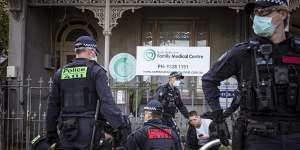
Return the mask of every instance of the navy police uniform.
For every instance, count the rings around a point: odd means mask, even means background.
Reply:
[[[106,70],[95,62],[95,61],[83,58],[75,58],[72,62],[61,68],[55,74],[50,96],[49,95],[47,114],[46,122],[47,128],[47,136],[49,143],[57,142],[57,120],[58,122],[58,127],[61,133],[59,137],[59,144],[65,149],[76,149],[85,150],[89,148],[92,134],[92,129],[95,122],[94,117],[96,109],[97,100],[100,100],[100,105],[99,118],[107,120],[114,129],[121,128],[123,121],[121,112],[114,102],[106,74]],[[76,45],[80,44],[87,47],[96,47],[95,40],[84,36],[77,39]],[[100,141],[102,131],[97,128],[95,142]],[[94,144],[96,148],[98,144]]]
[[[174,91],[170,86],[168,82],[167,84],[163,85],[158,88],[154,97],[160,101],[162,103],[164,112],[163,113],[163,119],[165,122],[163,123],[173,128],[174,124],[171,118],[175,118],[175,115],[177,111],[177,107],[186,119],[187,117],[188,119],[188,111],[186,107],[184,105],[181,98],[180,92],[178,88],[174,87]]]
[[[181,150],[180,142],[176,133],[173,129],[165,125],[163,125],[161,120],[159,119],[151,119],[144,123],[144,125],[138,129],[128,136],[127,143],[127,149],[130,150],[135,150],[139,149],[140,150]],[[143,110],[155,111],[159,111],[161,114],[161,109],[162,109],[159,101],[155,100],[151,100],[146,106]]]
[[[179,133],[177,126],[176,126],[174,118],[175,118],[175,114],[177,113],[177,107],[179,110],[185,118],[188,118],[188,111],[186,107],[184,105],[182,101],[179,89],[174,86],[174,88],[173,90],[169,84],[170,83],[168,83],[161,86],[156,90],[156,95],[155,93],[154,99],[156,99],[160,101],[162,105],[163,109],[163,119],[162,117],[163,124],[168,126],[172,128],[178,132]],[[170,75],[170,77],[176,77],[182,79],[184,78],[181,73],[177,72],[172,72]]]
[[[233,131],[233,133],[237,133],[239,137],[233,137],[233,149],[256,150],[264,149],[267,150],[295,150],[299,149],[300,143],[300,57],[300,39],[295,37],[289,33],[286,33],[286,40],[276,44],[266,38],[261,37],[253,38],[249,42],[237,44],[230,50],[222,56],[202,78],[203,90],[207,101],[214,112],[221,109],[219,102],[219,88],[220,82],[232,76],[237,76],[241,98],[239,103],[242,114],[238,124],[239,131]],[[281,4],[283,0],[276,0],[274,1],[264,1],[268,4]],[[252,9],[256,5],[251,5]],[[250,8],[248,6],[246,10]]]

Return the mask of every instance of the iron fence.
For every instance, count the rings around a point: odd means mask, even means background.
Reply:
[[[44,136],[46,127],[45,123],[47,104],[47,100],[53,83],[52,79],[46,80],[42,78],[33,81],[29,75],[25,80],[13,80],[9,79],[0,81],[0,150],[20,150],[29,149],[29,145],[31,140],[38,135]],[[111,83],[111,88],[114,99],[119,108],[128,115],[132,125],[132,129],[135,129],[143,124],[144,120],[143,105],[151,99],[156,89],[160,85],[154,85],[147,82],[139,82],[138,79],[135,83],[127,84]],[[203,99],[202,89],[192,85],[191,89],[184,89],[183,86],[179,88],[183,93],[189,90],[188,97],[192,100],[191,104],[187,106],[189,110],[197,110],[201,112],[205,112],[209,109],[205,103],[196,106],[194,100]],[[179,113],[177,113],[175,118],[178,126],[181,131],[182,135],[185,135],[188,125],[188,121]]]

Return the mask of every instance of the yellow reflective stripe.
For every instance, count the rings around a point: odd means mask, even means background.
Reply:
[[[87,66],[82,66],[84,67],[77,67],[65,68],[62,70],[61,79],[64,80],[71,79],[82,78],[86,78],[87,74]]]
[[[34,144],[40,137],[40,135],[38,135],[38,136],[34,138],[31,142],[31,144]]]

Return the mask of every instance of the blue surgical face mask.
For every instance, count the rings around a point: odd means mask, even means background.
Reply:
[[[93,60],[97,62],[97,56],[95,51],[93,51],[95,56],[90,59],[91,60]]]
[[[176,87],[180,86],[180,80],[178,80],[174,82],[173,85]]]
[[[256,35],[263,37],[271,37],[274,33],[277,26],[277,25],[272,24],[272,17],[267,17],[255,16],[254,19],[253,24],[253,28]]]
[[[93,60],[97,62],[97,56],[96,56],[92,58],[90,59]]]

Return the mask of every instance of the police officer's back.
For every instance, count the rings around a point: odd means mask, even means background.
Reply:
[[[288,23],[288,3],[284,0],[261,0],[246,4],[245,9],[253,20],[253,27],[255,34],[259,37],[251,38],[248,42],[237,44],[214,64],[207,74],[205,74],[202,79],[203,90],[207,101],[214,112],[214,120],[223,127],[217,127],[219,134],[225,133],[223,112],[220,107],[219,100],[219,91],[217,87],[224,80],[234,75],[237,76],[241,98],[240,105],[242,114],[239,126],[240,131],[233,133],[240,133],[238,138],[234,137],[234,139],[239,139],[239,142],[233,140],[233,147],[236,148],[251,150],[263,149],[282,150],[294,150],[299,149],[300,141],[300,87],[300,74],[300,40],[284,30]],[[221,140],[223,144],[228,144],[226,137],[221,135]]]
[[[145,113],[145,121],[146,121],[143,126],[139,128],[131,134],[128,136],[127,145],[128,149],[130,150],[134,150],[138,149],[143,150],[181,150],[180,144],[178,138],[178,137],[174,131],[169,127],[162,124],[161,118],[162,108],[160,102],[156,100],[152,100],[144,107]]]
[[[104,118],[100,118],[107,120],[114,129],[121,129],[123,121],[122,122],[121,112],[115,104],[109,87],[105,69],[103,68],[94,61],[98,57],[96,57],[99,52],[97,48],[96,41],[90,37],[86,36],[81,36],[76,41],[75,46],[76,58],[70,63],[64,66],[57,71],[54,77],[54,81],[50,96],[49,96],[46,122],[47,128],[47,139],[50,145],[51,144],[58,141],[57,132],[57,126],[61,132],[59,143],[66,149],[88,149],[91,141],[92,131],[94,124],[101,125],[101,123],[95,121],[94,116],[96,111],[97,99],[100,103],[100,110],[99,114]],[[102,138],[98,127],[95,138],[95,143],[99,143],[100,138]],[[123,135],[123,139],[125,139],[127,135]],[[96,148],[98,145],[94,144]]]

